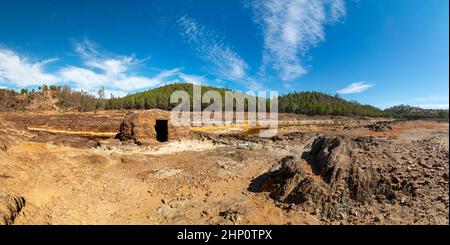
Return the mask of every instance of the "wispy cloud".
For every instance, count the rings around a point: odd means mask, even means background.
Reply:
[[[206,83],[204,77],[182,73],[182,68],[176,68],[168,70],[158,70],[155,74],[149,75],[138,74],[145,59],[138,60],[133,56],[118,55],[105,51],[100,50],[97,44],[87,39],[80,42],[75,43],[74,49],[76,54],[82,61],[82,66],[66,65],[52,72],[46,72],[46,65],[53,62],[59,61],[55,58],[34,62],[32,62],[33,59],[28,58],[8,49],[0,49],[0,85],[7,87],[18,87],[18,88],[45,84],[49,85],[54,84],[71,84],[76,89],[94,92],[101,86],[105,86],[107,95],[112,94],[116,96],[121,96],[125,95],[129,92],[153,87],[173,81],[192,83]]]
[[[208,83],[206,78],[202,76],[192,75],[184,74],[180,74],[179,77],[186,82],[198,85],[201,84],[205,85],[206,84]]]
[[[0,83],[5,83],[9,82],[14,84],[20,87],[23,87],[36,84],[36,82],[41,84],[43,83],[52,84],[58,81],[56,76],[45,71],[45,66],[50,63],[57,61],[56,58],[49,59],[41,61],[33,61],[27,58],[28,57],[21,56],[12,51],[8,49],[0,49]]]
[[[346,15],[345,0],[274,0],[260,1],[254,0],[252,5],[255,13],[255,20],[261,27],[263,31],[264,44],[262,72],[270,68],[278,72],[280,78],[285,81],[290,81],[298,78],[307,73],[307,69],[302,59],[306,54],[310,48],[325,40],[325,35],[324,28],[325,24],[336,22]]]
[[[331,2],[331,20],[332,22],[336,22],[340,21],[342,17],[346,15],[346,11],[345,0],[335,0]],[[356,1],[358,0],[354,0]]]
[[[124,91],[120,90],[113,90],[105,89],[105,94],[106,98],[111,98],[113,95],[115,98],[119,97],[123,97],[127,95],[128,93]]]
[[[194,19],[187,16],[183,16],[178,21],[181,28],[181,35],[192,47],[198,54],[200,58],[209,63],[211,72],[215,75],[223,79],[234,81],[245,78],[248,66],[242,57],[230,47],[223,42],[223,38],[212,29],[200,24]]]
[[[372,87],[376,85],[372,84],[369,84],[365,82],[356,82],[358,83],[353,83],[346,87],[342,89],[335,91],[339,94],[348,94],[359,93],[363,92]]]
[[[99,51],[98,46],[91,41],[87,39],[75,44],[75,51],[84,62],[85,67],[79,67],[69,66],[62,69],[59,73],[60,78],[65,82],[74,82],[81,88],[90,90],[97,87],[102,86],[112,89],[124,91],[128,91],[157,86],[162,83],[167,78],[180,71],[177,69],[161,72],[155,76],[151,77],[137,75],[133,73],[134,69],[141,61],[132,56],[122,56]]]

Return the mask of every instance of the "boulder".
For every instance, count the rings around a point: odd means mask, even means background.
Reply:
[[[302,158],[294,156],[287,156],[280,160],[277,166],[265,175],[257,191],[268,192],[271,198],[284,203],[300,205],[306,211],[320,213],[323,218],[331,221],[347,215],[354,206],[364,205],[370,202],[374,196],[382,196],[388,200],[395,197],[390,180],[379,173],[375,167],[362,168],[352,157],[352,151],[361,149],[357,140],[339,137],[318,137],[313,143],[310,151],[305,153]]]
[[[5,192],[0,189],[0,224],[3,225],[9,225],[14,224],[14,221],[17,216],[25,205],[25,200],[23,197],[9,193]]]

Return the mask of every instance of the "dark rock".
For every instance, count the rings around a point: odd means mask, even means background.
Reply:
[[[303,156],[306,161],[292,156],[288,156],[280,160],[278,169],[268,173],[265,181],[261,186],[260,191],[270,192],[270,197],[281,202],[298,204],[305,210],[309,212],[319,212],[325,219],[334,220],[343,218],[337,214],[347,215],[354,204],[367,204],[375,194],[386,200],[396,199],[396,194],[392,189],[391,182],[386,178],[382,176],[382,169],[378,169],[368,166],[363,169],[358,161],[352,161],[353,150],[368,145],[374,145],[375,140],[369,137],[352,140],[339,137],[319,137],[313,143],[310,151]],[[315,175],[307,175],[304,169],[308,163]]]
[[[4,224],[9,225],[14,224],[14,221],[17,216],[25,205],[25,198],[14,194],[7,193],[1,190],[0,191],[0,224]]]
[[[446,172],[443,174],[443,178],[448,181],[449,179],[449,174],[450,173]]]
[[[390,130],[392,130],[392,128],[389,124],[389,122],[377,122],[377,123],[365,126],[369,129],[376,132],[380,132]]]

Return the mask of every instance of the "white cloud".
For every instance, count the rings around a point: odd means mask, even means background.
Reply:
[[[346,13],[345,3],[344,0],[268,0],[263,2],[254,0],[252,5],[255,13],[255,20],[261,27],[263,31],[264,45],[262,70],[266,70],[269,67],[276,71],[281,79],[285,81],[290,81],[298,78],[307,73],[305,66],[301,59],[307,52],[312,47],[325,40],[324,26],[328,23],[332,23],[341,19]]]
[[[188,83],[197,84],[195,85],[202,84],[204,85],[207,84],[207,80],[202,76],[190,75],[182,73],[180,73],[179,76],[184,81]]]
[[[370,84],[363,82],[356,82],[358,83],[353,83],[346,87],[337,91],[338,94],[346,94],[359,93],[363,92],[372,87],[376,85],[372,84]]]
[[[105,90],[105,94],[106,98],[111,98],[111,94],[112,95],[116,98],[119,97],[123,97],[127,95],[128,93],[121,90]]]
[[[59,74],[61,78],[64,82],[74,82],[81,88],[88,90],[102,86],[112,89],[124,91],[128,91],[156,86],[161,84],[164,79],[175,74],[179,70],[162,71],[154,77],[149,77],[134,75],[131,71],[141,62],[132,56],[121,56],[98,51],[97,45],[96,45],[91,41],[85,40],[82,42],[76,43],[75,48],[76,52],[82,59],[86,68],[69,66],[62,69]]]
[[[69,67],[64,68],[59,72],[59,76],[60,76],[62,81],[67,83],[68,82],[74,82],[78,87],[83,89],[90,90],[91,88],[98,87],[105,84],[107,80],[106,76],[99,74],[95,73],[95,72],[85,68],[69,66]]]
[[[223,80],[236,82],[252,90],[264,88],[263,87],[262,83],[249,75],[249,66],[242,57],[229,46],[223,42],[224,38],[222,36],[218,35],[216,31],[206,26],[200,24],[195,20],[187,16],[183,16],[178,21],[181,28],[181,35],[193,49],[197,52],[199,57],[209,64],[208,68],[210,73],[216,76],[216,81],[223,81]],[[198,81],[193,81],[194,83]]]
[[[139,60],[132,56],[123,56],[109,53],[104,51],[99,53],[98,49],[98,45],[97,45],[88,39],[86,39],[81,42],[75,43],[75,51],[84,61],[86,66],[88,66],[92,68],[96,68],[103,71],[109,75],[115,75],[123,73],[127,71],[131,68],[141,63],[146,60]]]
[[[48,84],[53,84],[57,81],[57,77],[49,73],[45,72],[45,66],[50,63],[58,60],[56,58],[33,62],[26,57],[21,56],[10,50],[6,49],[0,49],[0,83],[12,83],[20,87],[24,87],[26,86],[45,83]]]
[[[198,54],[200,58],[211,64],[211,72],[223,79],[234,81],[245,78],[248,66],[242,57],[241,57],[231,48],[223,43],[222,39],[215,31],[210,29],[205,26],[201,25],[193,19],[184,15],[178,21],[178,22],[182,29],[181,34],[185,39],[193,48]]]
[[[168,70],[160,70],[152,75],[142,75],[136,74],[144,60],[139,60],[132,56],[122,56],[99,51],[96,45],[92,42],[88,40],[75,44],[75,51],[82,61],[83,66],[68,66],[62,67],[53,72],[45,72],[45,66],[50,63],[58,61],[58,59],[50,59],[37,62],[31,62],[29,58],[22,56],[11,50],[5,49],[0,49],[0,85],[9,87],[14,86],[19,88],[28,86],[45,84],[49,85],[54,84],[71,84],[74,89],[88,91],[94,94],[101,86],[105,87],[108,96],[112,93],[116,96],[121,96],[125,95],[129,92],[154,87],[172,81],[192,83],[206,83],[206,79],[200,76],[192,75],[183,73],[181,68],[177,68]]]
[[[342,17],[346,15],[346,13],[345,0],[333,0],[331,4],[331,17],[333,22],[336,22],[340,20],[341,18]]]

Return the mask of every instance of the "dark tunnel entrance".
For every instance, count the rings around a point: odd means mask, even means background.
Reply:
[[[168,141],[168,120],[156,120],[155,131],[156,129],[156,139],[161,142],[165,142]]]

